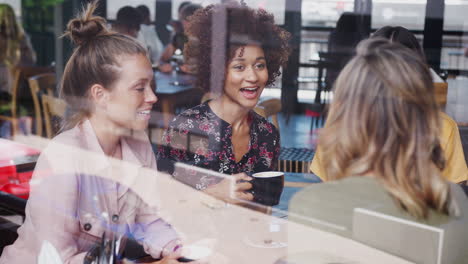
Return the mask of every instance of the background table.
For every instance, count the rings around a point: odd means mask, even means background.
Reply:
[[[191,106],[199,103],[203,94],[200,89],[195,88],[194,84],[195,80],[195,76],[189,74],[179,73],[175,75],[171,73],[167,73],[155,72],[156,88],[155,93],[158,98],[158,101],[155,105],[155,107],[160,107],[163,117],[164,126],[167,127],[171,119],[176,113],[176,106],[179,105]]]

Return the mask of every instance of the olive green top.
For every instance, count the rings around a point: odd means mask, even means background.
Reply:
[[[441,263],[467,263],[468,255],[468,200],[462,189],[455,184],[450,183],[452,199],[450,206],[450,216],[439,213],[431,210],[427,220],[419,220],[411,216],[400,208],[396,202],[378,181],[370,177],[350,177],[342,180],[313,185],[303,189],[292,198],[290,204],[289,220],[346,237],[353,238],[353,220],[355,208],[361,208],[389,216],[412,221],[439,228],[444,230],[443,259],[448,260]],[[446,250],[450,252],[448,257]]]

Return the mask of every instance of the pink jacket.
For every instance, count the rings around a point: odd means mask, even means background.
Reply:
[[[59,135],[53,139],[39,157],[31,182],[31,192],[26,208],[26,218],[24,223],[18,230],[19,237],[14,244],[5,248],[0,259],[0,263],[37,263],[37,258],[44,241],[51,243],[57,250],[64,263],[82,263],[86,253],[101,237],[105,230],[107,234],[110,229],[119,233],[129,232],[144,245],[145,251],[156,258],[160,257],[162,249],[178,237],[173,228],[159,217],[157,209],[147,205],[129,188],[110,179],[119,179],[138,176],[138,167],[156,168],[155,158],[149,142],[143,133],[129,137],[125,137],[121,140],[123,163],[128,162],[133,164],[117,169],[111,165],[109,158],[104,155],[90,122],[86,120],[80,125]],[[83,150],[90,154],[83,156]]]

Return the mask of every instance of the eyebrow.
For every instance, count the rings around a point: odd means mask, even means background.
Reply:
[[[235,58],[231,61],[245,61],[245,58]],[[261,60],[266,60],[265,57],[258,57],[257,56],[256,61]]]
[[[147,78],[142,78],[132,83],[131,86],[136,86],[136,85],[141,83],[142,82],[148,82],[151,80]]]

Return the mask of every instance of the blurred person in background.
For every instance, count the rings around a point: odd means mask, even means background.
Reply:
[[[16,65],[32,65],[36,63],[36,55],[32,47],[28,36],[25,32],[22,27],[17,21],[13,8],[7,4],[0,4],[0,92],[2,99],[7,99],[9,97],[12,87],[13,71]]]
[[[142,23],[140,26],[140,30],[138,35],[138,39],[148,50],[152,64],[158,64],[163,48],[163,46],[157,34],[155,26],[151,22],[150,15],[150,11],[148,7],[144,5],[141,5],[136,8],[140,13],[142,17]]]
[[[355,49],[358,43],[362,40],[368,38],[370,26],[365,23],[368,19],[368,16],[349,12],[344,12],[338,20],[336,26],[329,36],[328,41],[328,50],[325,58],[329,63],[330,67],[327,67],[325,81],[327,87],[331,88],[341,70],[352,57],[355,53]]]
[[[134,38],[138,38],[139,30],[140,32],[140,27],[143,21],[142,16],[139,11],[135,8],[130,6],[124,6],[118,10],[116,17],[116,21],[112,25],[112,29],[117,32],[123,34],[130,36]]]
[[[179,4],[178,11],[177,20],[171,20],[168,25],[168,26],[172,32],[171,38],[178,33],[183,33],[183,28],[181,20],[182,15],[181,14],[181,10],[186,6],[192,3],[191,1],[185,1]]]
[[[441,125],[440,110],[435,99],[433,82],[426,62],[411,50],[401,45],[385,39],[376,38],[361,42],[357,49],[357,54],[345,67],[337,78],[334,88],[334,95],[325,126],[320,134],[319,143],[322,148],[322,164],[330,182],[312,185],[302,190],[291,199],[289,219],[290,220],[353,239],[353,217],[355,208],[367,209],[391,217],[408,220],[443,229],[444,249],[450,248],[451,254],[441,255],[445,259],[440,263],[466,263],[468,252],[466,248],[468,241],[468,200],[462,189],[456,184],[448,182],[442,175],[446,163],[440,141],[440,131]],[[404,234],[395,234],[394,241],[405,240]]]
[[[186,31],[190,18],[197,10],[202,8],[202,6],[197,4],[189,3],[183,6],[180,10],[180,21],[182,25],[182,31],[176,32],[171,41],[165,48],[161,56],[160,61],[159,70],[162,72],[170,72],[174,69],[170,63],[174,55],[182,56],[184,51],[184,47],[188,40],[187,36],[185,31]],[[186,63],[183,63],[180,67],[182,72],[190,73],[191,71]]]

